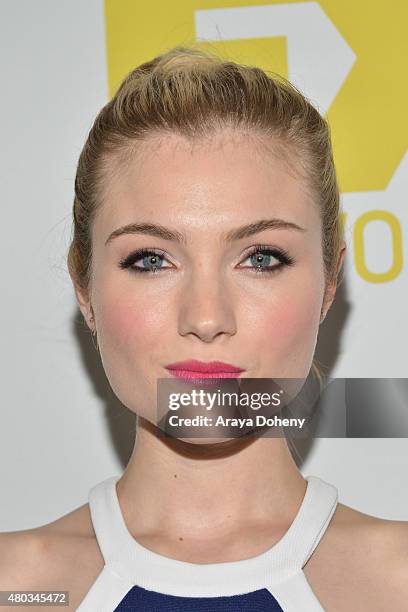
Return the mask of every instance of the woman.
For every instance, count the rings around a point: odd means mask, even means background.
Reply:
[[[69,590],[72,611],[151,610],[380,611],[408,609],[408,523],[382,520],[338,503],[337,488],[315,476],[302,477],[284,437],[268,436],[268,428],[248,436],[213,438],[162,436],[156,404],[156,384],[159,379],[190,381],[211,379],[306,378],[314,368],[313,359],[319,327],[333,301],[345,252],[340,219],[339,199],[328,125],[308,101],[283,78],[272,78],[259,69],[228,62],[193,49],[177,47],[132,71],[97,117],[80,156],[75,184],[74,231],[68,262],[78,303],[87,325],[95,335],[106,375],[119,400],[137,415],[137,434],[134,449],[125,471],[92,487],[88,503],[51,523],[31,530],[1,535],[0,589]]]

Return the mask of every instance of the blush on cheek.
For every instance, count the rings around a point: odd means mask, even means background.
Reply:
[[[262,346],[261,353],[265,358],[265,365],[269,372],[268,376],[284,376],[303,377],[309,371],[315,348],[319,322],[320,305],[315,295],[297,295],[295,299],[289,300],[281,307],[275,307],[273,313],[268,317],[264,317],[263,332],[261,338]]]
[[[159,340],[158,335],[163,330],[157,330],[154,316],[149,317],[144,308],[136,308],[134,304],[129,304],[129,300],[113,300],[99,305],[100,348],[103,367],[110,385],[116,396],[129,410],[154,422],[156,417],[155,409],[156,385],[154,362]]]
[[[120,350],[125,350],[128,343],[131,339],[135,330],[141,324],[143,324],[143,317],[129,310],[128,304],[124,301],[116,301],[111,306],[108,304],[101,310],[100,325],[105,341],[105,345],[107,352],[116,348]]]
[[[162,308],[149,300],[138,299],[137,304],[134,295],[132,299],[120,299],[106,300],[99,308],[100,313],[99,318],[101,333],[101,340],[103,344],[104,362],[111,364],[110,370],[114,369],[122,378],[129,376],[133,381],[136,377],[140,380],[145,378],[148,371],[150,362],[158,352],[158,347],[162,346],[165,338],[169,323],[168,313]]]

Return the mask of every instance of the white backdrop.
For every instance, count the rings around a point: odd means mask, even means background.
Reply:
[[[132,448],[134,420],[132,414],[119,403],[110,389],[95,350],[83,328],[66,265],[66,255],[70,237],[74,177],[78,156],[96,113],[108,98],[103,2],[99,0],[0,0],[0,60],[2,80],[1,113],[2,122],[1,163],[1,310],[3,325],[0,357],[3,395],[0,429],[0,531],[23,529],[49,522],[86,502],[90,486],[111,475],[121,473]],[[406,155],[385,191],[343,194],[344,209],[348,214],[346,280],[322,328],[319,343],[321,360],[334,364],[331,376],[374,377],[408,377],[407,268],[392,283],[365,283],[354,269],[352,229],[356,216],[376,208],[396,210],[405,232],[403,237],[404,261],[407,261],[408,194],[408,159]],[[387,518],[408,519],[408,489],[405,485],[408,466],[408,439],[317,439],[301,468],[303,474],[315,473],[338,487],[341,501],[362,511]],[[370,265],[379,271],[389,269],[389,236],[380,221],[374,221],[366,231]],[[341,341],[334,340],[341,327]]]

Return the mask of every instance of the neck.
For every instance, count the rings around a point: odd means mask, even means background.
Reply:
[[[129,531],[133,534],[154,533],[159,531],[166,536],[199,540],[216,533],[221,537],[249,524],[261,524],[276,525],[277,529],[288,528],[299,508],[306,490],[306,483],[293,460],[285,438],[261,436],[250,440],[237,439],[212,445],[193,444],[159,436],[157,428],[140,418],[133,452],[124,473],[117,483],[117,491]]]

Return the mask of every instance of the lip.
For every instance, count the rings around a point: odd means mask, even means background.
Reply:
[[[228,363],[218,361],[204,362],[192,359],[193,360],[189,360],[172,363],[165,366],[173,375],[184,378],[231,378],[239,376],[240,373],[244,371],[243,369]]]

